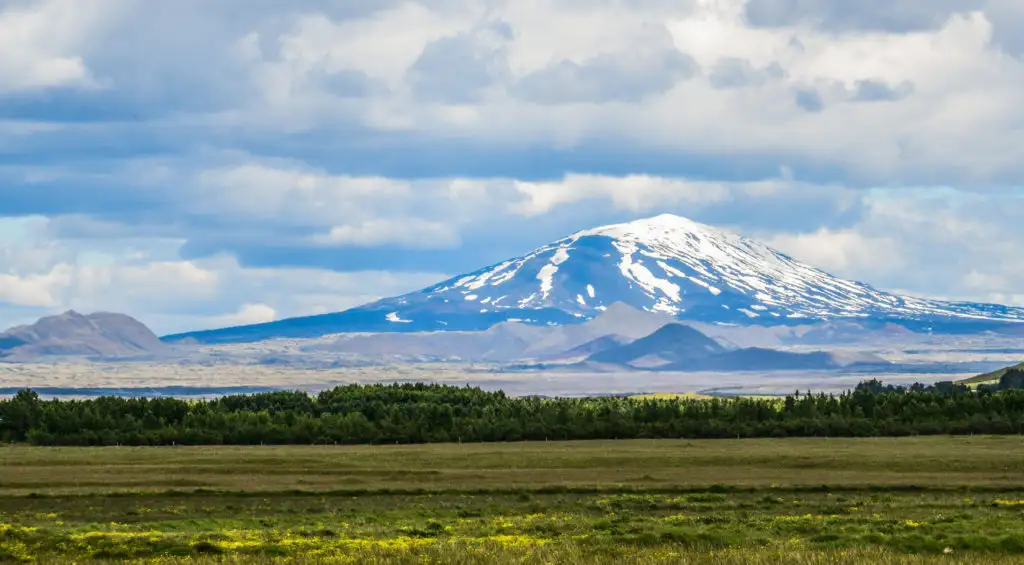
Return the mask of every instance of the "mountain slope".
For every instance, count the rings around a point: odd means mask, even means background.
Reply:
[[[1013,371],[1024,371],[1024,363],[1020,363],[1015,365],[1007,367],[991,372],[964,379],[957,381],[958,384],[975,384],[988,383],[998,381],[1007,373]]]
[[[15,327],[0,334],[0,358],[6,361],[27,359],[49,356],[76,356],[119,357],[158,352],[166,348],[165,344],[143,324],[126,315],[111,313],[97,313],[85,315],[70,311],[60,315],[45,317],[31,325]]]
[[[602,352],[620,347],[633,341],[623,336],[611,334],[597,338],[565,351],[545,356],[540,360],[546,362],[559,362],[584,361],[588,358]]]
[[[616,301],[683,320],[751,325],[797,324],[825,320],[852,319],[892,321],[924,330],[941,323],[976,327],[1024,320],[1024,310],[991,304],[953,303],[907,297],[884,292],[862,283],[843,280],[795,260],[759,242],[677,216],[663,215],[652,218],[581,231],[531,252],[406,295],[385,299],[340,313],[285,320],[265,324],[169,336],[171,341],[190,337],[202,342],[252,341],[274,337],[310,337],[340,332],[367,331],[483,330],[498,322],[512,320],[535,324],[574,324],[593,317]]]
[[[729,351],[688,362],[672,364],[659,368],[663,370],[694,371],[765,371],[788,370],[825,370],[839,368],[840,364],[827,352],[812,352],[802,353],[759,348],[746,348]]]

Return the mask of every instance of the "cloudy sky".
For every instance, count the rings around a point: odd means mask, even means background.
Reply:
[[[339,310],[500,260],[585,227],[670,212],[740,231],[836,274],[916,295],[1024,304],[1024,3],[1019,0],[239,0],[2,0],[0,9],[0,322],[8,326],[67,309],[129,312],[162,333]]]

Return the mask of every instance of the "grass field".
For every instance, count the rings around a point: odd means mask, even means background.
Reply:
[[[642,400],[648,399],[655,400],[688,399],[708,399],[712,398],[711,396],[692,392],[684,393],[664,393],[655,393],[635,395],[631,396],[631,398]]]
[[[506,563],[993,564],[1024,563],[1024,437],[650,441],[350,447],[180,448],[0,448],[0,561],[55,563],[133,560],[158,563],[418,563]]]

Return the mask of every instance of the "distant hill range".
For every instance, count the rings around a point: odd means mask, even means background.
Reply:
[[[126,315],[113,313],[97,313],[84,315],[72,310],[59,315],[44,317],[34,324],[12,328],[0,334],[0,361],[17,361],[53,356],[112,357],[126,357],[164,351],[167,346],[144,324]]]
[[[780,350],[807,337],[814,344],[818,332],[804,327],[761,328],[751,334],[749,328],[680,323],[666,313],[639,310],[625,303],[613,303],[592,319],[577,324],[540,326],[516,321],[501,322],[483,331],[463,331],[351,333],[313,340],[298,340],[286,353],[268,348],[266,354],[235,358],[227,351],[217,354],[220,361],[245,358],[245,362],[301,366],[311,358],[334,360],[353,357],[376,362],[420,362],[443,361],[495,363],[516,371],[518,366],[591,371],[722,371],[825,370],[868,364],[883,366],[888,362],[874,356],[855,353],[795,352]],[[94,359],[160,358],[172,362],[189,358],[197,352],[186,343],[173,348],[162,341],[142,323],[126,315],[109,313],[83,314],[72,311],[40,319],[35,324],[13,328],[0,335],[0,362],[29,362],[55,357],[78,357]],[[848,338],[856,333],[850,328],[843,329]]]
[[[719,325],[754,327],[797,326],[834,323],[833,331],[839,334],[852,330],[970,333],[1007,327],[1024,328],[1024,309],[991,304],[948,302],[903,296],[875,289],[865,283],[843,280],[798,261],[759,242],[678,216],[662,215],[653,218],[584,230],[530,252],[414,292],[337,313],[281,320],[269,323],[165,336],[164,340],[209,343],[253,342],[277,337],[308,338],[340,333],[369,332],[482,331],[507,321],[536,326],[570,326],[594,319],[614,303],[624,303],[638,310],[661,313],[674,320]]]
[[[342,334],[330,341],[304,346],[302,352],[345,354],[410,361],[421,360],[453,360],[504,363],[518,361],[525,368],[584,370],[731,371],[771,370],[824,370],[870,365],[880,367],[889,366],[888,362],[874,355],[857,353],[791,352],[764,347],[738,347],[735,341],[745,341],[747,336],[721,332],[733,338],[710,337],[695,327],[676,322],[671,316],[637,310],[625,304],[615,303],[593,319],[580,324],[565,326],[535,326],[517,322],[502,322],[483,332],[456,331],[404,333]],[[788,341],[785,334],[775,334],[774,341],[780,343]],[[752,341],[770,341],[764,336],[754,336]]]
[[[678,324],[669,324],[650,335],[629,343],[611,347],[592,355],[586,361],[590,363],[613,364],[638,369],[669,371],[765,371],[788,370],[823,370],[864,366],[884,367],[891,363],[872,354],[838,355],[822,351],[810,352],[793,352],[754,347],[733,349],[727,348],[693,328]]]
[[[303,347],[304,351],[324,353],[341,353],[380,358],[390,357],[411,360],[418,358],[500,362],[524,359],[536,359],[548,361],[581,361],[606,346],[627,343],[646,336],[674,320],[670,317],[662,314],[641,311],[617,302],[593,319],[580,324],[561,326],[537,326],[519,322],[501,322],[483,331],[446,331],[403,333],[386,332],[373,334],[340,334],[334,340]]]

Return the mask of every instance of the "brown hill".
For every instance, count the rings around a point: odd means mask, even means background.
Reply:
[[[83,315],[73,310],[59,315],[45,317],[33,324],[12,328],[0,334],[0,359],[8,361],[26,360],[34,358],[52,356],[119,357],[131,356],[162,351],[166,347],[152,331],[142,323],[126,315],[106,312]]]

